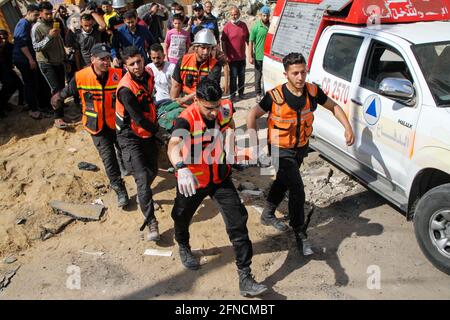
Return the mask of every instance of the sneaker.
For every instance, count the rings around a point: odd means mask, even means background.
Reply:
[[[309,240],[307,239],[303,240],[302,241],[302,248],[303,254],[304,256],[313,255],[314,253],[312,246]]]
[[[160,238],[159,230],[158,226],[158,222],[155,217],[148,225],[149,232],[147,238],[148,241],[158,241]]]
[[[182,263],[186,268],[191,270],[195,270],[199,269],[200,265],[197,259],[193,254],[189,245],[184,245],[180,244],[179,246],[179,250],[180,258]]]
[[[238,270],[239,278],[239,284],[240,294],[245,297],[254,297],[262,294],[268,290],[268,289],[265,285],[258,283],[255,281],[253,276],[249,270]]]

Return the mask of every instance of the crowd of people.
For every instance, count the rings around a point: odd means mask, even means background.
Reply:
[[[230,10],[230,18],[220,34],[217,18],[212,14],[212,2],[193,3],[193,17],[186,17],[183,6],[173,2],[169,10],[157,3],[144,4],[135,8],[124,0],[114,0],[104,1],[100,7],[90,1],[74,18],[63,5],[55,9],[50,2],[43,1],[36,5],[28,5],[26,16],[19,21],[14,32],[14,45],[8,42],[8,34],[1,30],[0,60],[1,106],[5,106],[11,95],[19,89],[19,103],[27,103],[31,118],[54,117],[54,126],[63,130],[69,125],[64,119],[65,103],[70,96],[81,106],[83,128],[89,133],[102,161],[112,190],[116,191],[118,207],[124,208],[129,202],[124,176],[133,175],[137,188],[137,199],[144,218],[141,231],[148,228],[148,241],[159,241],[160,235],[151,185],[158,172],[158,156],[161,145],[167,145],[167,155],[175,171],[177,192],[171,215],[182,264],[191,271],[200,268],[199,259],[191,252],[189,226],[193,216],[207,195],[217,204],[224,219],[226,230],[235,252],[240,293],[245,296],[257,296],[267,291],[268,287],[255,281],[250,268],[253,253],[247,227],[248,214],[231,179],[234,159],[230,159],[228,150],[234,151],[234,139],[227,140],[229,131],[235,128],[233,103],[244,98],[246,60],[255,65],[257,104],[248,112],[247,129],[256,131],[256,119],[268,113],[268,141],[278,157],[277,176],[270,190],[261,219],[262,224],[285,232],[289,227],[275,216],[275,210],[289,190],[289,218],[301,255],[314,254],[306,233],[308,223],[304,216],[305,194],[299,168],[307,151],[314,118],[313,113],[319,104],[330,110],[345,129],[345,138],[348,146],[354,142],[352,129],[344,112],[317,85],[306,83],[306,59],[299,53],[289,53],[283,60],[287,82],[263,94],[261,79],[264,43],[270,20],[270,9],[262,6],[259,19],[250,29],[240,18],[240,9],[233,5]],[[13,70],[16,65],[21,77]],[[221,87],[222,73],[225,78]]]
[[[102,43],[111,46],[112,66],[119,68],[123,67],[122,52],[126,47],[133,45],[138,48],[144,56],[145,64],[157,71],[157,100],[166,102],[170,99],[171,75],[180,59],[189,52],[196,33],[203,28],[213,31],[217,44],[213,55],[220,60],[220,67],[224,74],[223,88],[226,95],[231,95],[233,101],[246,98],[244,94],[246,60],[255,65],[255,89],[258,101],[262,98],[261,75],[264,43],[270,21],[270,7],[264,7],[260,10],[261,18],[255,23],[250,32],[245,22],[240,20],[240,10],[232,5],[229,20],[220,34],[218,20],[213,14],[213,5],[211,1],[193,3],[193,15],[188,17],[184,6],[174,2],[168,8],[155,2],[142,5],[142,1],[104,0],[99,7],[95,2],[88,2],[82,7],[75,8],[62,4],[55,7],[49,2],[42,1],[29,5],[25,16],[17,24],[12,36],[5,30],[0,30],[0,61],[3,66],[0,71],[0,117],[4,117],[15,108],[9,101],[16,91],[19,95],[18,103],[33,119],[54,118],[55,127],[63,129],[69,126],[64,117],[64,105],[55,111],[50,104],[50,98],[74,77],[75,73],[90,64],[90,51],[95,44]],[[163,57],[161,61],[156,61],[157,67],[151,57],[153,44],[161,45]],[[154,59],[161,59],[156,53]],[[77,96],[75,103],[80,102]],[[15,39],[11,44],[10,38]]]

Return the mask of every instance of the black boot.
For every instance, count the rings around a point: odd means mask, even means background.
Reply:
[[[261,215],[261,223],[266,226],[272,226],[279,231],[286,231],[288,230],[288,226],[280,219],[278,219],[275,215],[276,206],[268,202],[267,202],[265,207]]]
[[[124,184],[123,181],[122,182],[115,184],[111,185],[111,188],[116,192],[118,201],[118,207],[122,208],[123,207],[127,206],[129,202],[129,198]]]
[[[179,252],[181,261],[183,265],[187,268],[191,270],[195,270],[199,269],[200,265],[197,259],[193,254],[189,245],[187,245],[179,244]]]
[[[306,231],[302,230],[298,231],[294,231],[295,233],[296,240],[297,244],[297,248],[300,253],[301,254],[305,256],[311,255],[315,253],[312,249],[312,246],[310,242],[307,237]]]
[[[258,283],[254,280],[253,276],[251,273],[250,268],[246,269],[238,269],[240,294],[245,297],[248,296],[252,297],[260,295],[268,290],[268,289],[265,285]]]

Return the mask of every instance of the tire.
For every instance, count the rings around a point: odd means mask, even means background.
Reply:
[[[416,208],[414,216],[414,226],[416,238],[421,249],[424,254],[435,267],[450,276],[450,184],[444,184],[428,191],[419,201]]]

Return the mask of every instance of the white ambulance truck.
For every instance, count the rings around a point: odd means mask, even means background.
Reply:
[[[311,147],[405,212],[407,219],[414,221],[416,238],[424,254],[441,271],[450,274],[450,21],[450,0],[282,0],[277,2],[266,41],[263,68],[265,90],[269,90],[278,84],[284,82],[282,59],[288,52],[301,52],[307,57],[309,68],[308,81],[318,84],[327,95],[342,106],[354,129],[356,141],[350,148],[345,143],[343,129],[330,113],[320,106],[315,113],[314,129]]]

